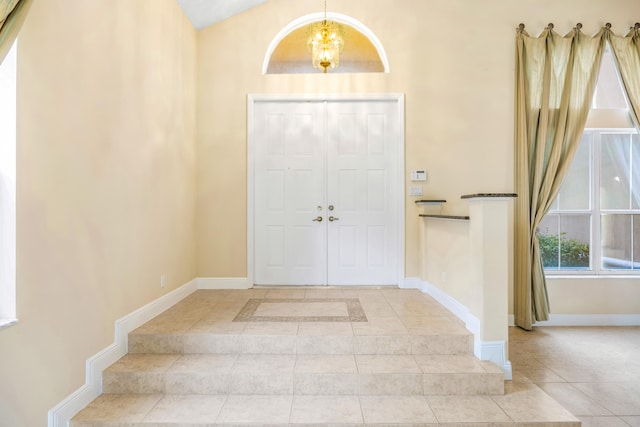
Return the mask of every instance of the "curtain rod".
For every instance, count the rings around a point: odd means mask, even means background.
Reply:
[[[636,29],[636,30],[640,30],[640,22],[636,22],[634,26],[630,27],[631,30]],[[518,29],[522,32],[525,28],[525,24],[521,23],[520,23]],[[554,29],[554,24],[550,22],[546,28],[550,29]],[[612,26],[611,23],[606,23],[605,26],[607,29],[611,29]],[[580,29],[584,26],[580,23],[576,23],[576,28]]]

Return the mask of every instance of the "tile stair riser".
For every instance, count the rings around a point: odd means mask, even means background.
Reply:
[[[105,371],[103,374],[102,385],[103,393],[116,394],[153,394],[164,393],[166,380],[166,374],[161,372],[113,372]]]
[[[394,355],[403,354],[426,355],[458,355],[473,354],[473,337],[466,335],[435,335],[393,336],[326,336],[322,337],[286,335],[261,335],[171,334],[131,334],[129,338],[129,353],[136,354],[302,354],[387,354]]]
[[[424,395],[462,395],[466,396],[477,395],[504,395],[504,378],[502,374],[489,373],[479,374],[468,374],[448,373],[446,374],[425,374],[423,377]]]
[[[128,341],[128,353],[135,354],[179,354],[184,352],[184,335],[176,334],[129,334]]]
[[[247,373],[239,372],[203,373],[199,372],[187,373],[177,372],[157,373],[121,372],[105,372],[103,382],[103,392],[111,394],[153,394],[157,393],[178,394],[280,395],[285,394],[316,395],[499,395],[504,393],[504,382],[500,374],[487,373],[483,374],[452,374],[388,373],[349,374],[345,373]]]
[[[354,373],[328,373],[324,374],[318,373],[296,373],[294,376],[294,394],[299,395],[358,395],[358,374]]]
[[[423,391],[422,375],[418,373],[391,373],[387,374],[381,373],[365,373],[359,375],[359,394],[364,396],[387,395],[403,395],[407,396],[416,395],[421,395]]]
[[[412,343],[411,354],[418,355],[456,355],[473,354],[473,335],[417,335],[412,337]]]
[[[296,354],[312,355],[314,354],[331,355],[348,355],[354,353],[355,339],[353,336],[298,336],[296,342]]]
[[[167,394],[228,394],[229,388],[229,379],[227,373],[186,373],[176,372],[166,374],[165,386],[163,392]]]

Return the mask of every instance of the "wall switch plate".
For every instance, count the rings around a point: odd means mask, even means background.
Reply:
[[[423,194],[423,187],[421,186],[410,186],[409,189],[409,195],[412,196],[422,196]]]

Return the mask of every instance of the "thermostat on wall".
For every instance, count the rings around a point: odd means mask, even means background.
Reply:
[[[411,181],[426,181],[427,177],[427,173],[426,170],[412,170],[411,173]]]

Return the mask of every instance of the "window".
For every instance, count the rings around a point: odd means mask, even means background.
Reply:
[[[612,54],[607,51],[603,59],[593,104],[585,131],[569,171],[551,208],[540,224],[537,231],[546,274],[640,274],[640,137],[631,120],[628,106],[616,71]]]
[[[0,328],[14,323],[16,315],[16,254],[16,130],[16,43],[0,65]]]

